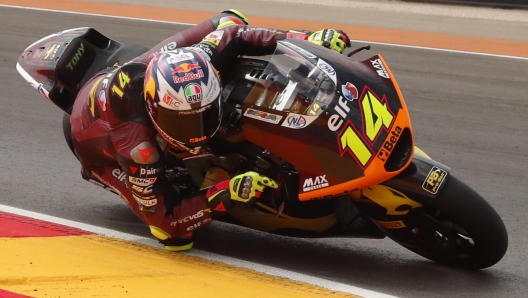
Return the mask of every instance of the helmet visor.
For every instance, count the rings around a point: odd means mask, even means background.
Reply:
[[[181,111],[177,111],[165,108],[162,106],[158,105],[157,110],[157,116],[156,123],[160,130],[161,130],[170,137],[175,140],[189,146],[195,147],[203,145],[216,131],[219,125],[220,116],[219,111],[218,101],[216,101],[211,104],[197,110]]]

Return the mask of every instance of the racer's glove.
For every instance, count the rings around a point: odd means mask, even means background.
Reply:
[[[251,204],[256,202],[264,190],[265,187],[278,188],[278,184],[273,180],[267,177],[251,171],[236,176],[230,180],[223,181],[208,189],[206,196],[208,202],[208,206],[213,210],[222,212],[232,207],[234,202],[239,202]]]
[[[237,201],[245,203],[253,203],[258,197],[259,199],[261,194],[264,190],[264,187],[278,188],[278,184],[273,180],[265,176],[259,174],[255,172],[247,172],[247,173],[236,176],[230,180],[229,184],[229,188],[231,195],[231,199]]]
[[[349,38],[346,33],[341,30],[328,29],[324,29],[313,33],[309,36],[307,40],[314,43],[336,51],[342,53],[346,47],[350,47],[351,43]]]

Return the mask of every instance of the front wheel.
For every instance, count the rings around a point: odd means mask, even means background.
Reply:
[[[481,269],[489,267],[501,260],[507,250],[508,242],[507,232],[503,222],[494,209],[476,192],[455,177],[450,176],[447,180],[445,185],[431,206],[424,206],[425,211],[421,220],[425,229],[412,231],[418,235],[422,234],[422,240],[427,239],[426,241],[420,241],[422,245],[414,245],[410,243],[399,243],[412,251],[438,263],[470,269]]]

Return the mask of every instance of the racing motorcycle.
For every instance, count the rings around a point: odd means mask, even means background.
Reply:
[[[222,72],[222,121],[206,153],[195,155],[170,149],[166,153],[180,163],[166,166],[166,174],[174,184],[188,191],[195,191],[242,172],[254,170],[274,179],[280,184],[279,190],[266,190],[256,204],[237,206],[218,219],[266,232],[295,237],[359,237],[381,239],[387,236],[406,248],[435,262],[470,269],[482,269],[496,264],[505,254],[508,243],[507,231],[499,215],[481,196],[453,175],[448,167],[434,160],[414,145],[413,132],[405,102],[393,75],[382,56],[376,55],[364,61],[355,60],[352,55],[361,49],[346,55],[300,40],[281,40],[272,56],[259,59],[240,57],[230,70]],[[105,36],[92,28],[76,28],[53,34],[36,42],[23,51],[18,60],[17,70],[35,89],[65,112],[65,137],[69,139],[68,123],[75,96],[84,83],[97,72],[118,62],[126,62],[149,50],[143,46],[120,43]]]

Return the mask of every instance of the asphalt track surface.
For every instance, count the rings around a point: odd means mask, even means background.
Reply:
[[[360,53],[357,58],[365,59],[378,52],[383,55],[399,83],[411,114],[417,145],[437,160],[451,167],[452,173],[485,196],[502,217],[510,234],[510,247],[503,260],[491,268],[477,272],[470,272],[437,265],[400,247],[389,240],[339,239],[295,239],[270,235],[221,223],[213,223],[201,232],[194,248],[289,270],[402,297],[525,297],[528,290],[528,261],[525,255],[528,237],[525,220],[528,167],[526,116],[528,112],[528,60],[496,57],[374,44],[370,53]],[[27,85],[14,68],[18,56],[25,47],[44,36],[66,28],[91,26],[120,41],[152,45],[186,26],[181,25],[17,9],[0,7],[2,34],[0,38],[0,80],[1,84],[0,107],[0,202],[6,205],[148,237],[148,230],[118,197],[89,184],[81,179],[77,162],[64,143],[61,130],[61,112]]]

